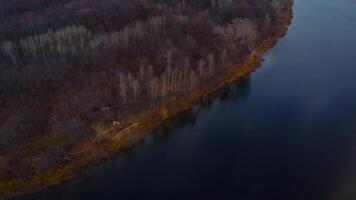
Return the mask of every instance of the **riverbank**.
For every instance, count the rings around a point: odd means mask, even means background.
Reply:
[[[248,57],[244,61],[239,64],[231,65],[228,71],[218,77],[213,81],[198,90],[193,92],[191,96],[177,99],[172,98],[163,105],[152,107],[137,115],[133,116],[121,122],[119,127],[114,127],[110,124],[96,126],[97,133],[97,137],[84,140],[74,146],[69,153],[72,159],[55,170],[38,175],[25,180],[13,180],[0,183],[0,194],[4,199],[45,189],[51,186],[57,185],[66,180],[69,180],[76,176],[82,169],[107,159],[123,149],[132,147],[141,137],[146,132],[156,128],[166,120],[180,112],[188,109],[193,105],[201,100],[202,97],[213,93],[222,87],[250,74],[261,62],[261,55],[275,44],[279,38],[283,36],[292,16],[291,4],[288,10],[284,11],[279,22],[272,32],[272,34],[256,47]]]

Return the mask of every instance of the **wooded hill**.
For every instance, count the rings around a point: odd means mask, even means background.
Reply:
[[[28,169],[34,172],[50,168],[59,163],[59,158],[72,143],[84,137],[90,137],[93,131],[90,125],[97,120],[106,121],[119,120],[148,106],[164,103],[168,97],[189,95],[191,91],[212,80],[227,68],[226,62],[238,62],[252,50],[259,41],[268,35],[278,15],[287,6],[288,0],[10,0],[1,0],[0,7],[0,180],[28,173]],[[23,159],[23,143],[26,139],[49,133],[63,134],[70,138],[70,143],[50,151],[46,148],[38,148],[35,153],[41,155],[42,160],[33,164]]]

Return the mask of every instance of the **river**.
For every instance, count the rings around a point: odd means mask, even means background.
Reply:
[[[356,0],[294,0],[294,17],[287,34],[277,45],[266,54],[264,63],[250,76],[223,90],[219,94],[168,122],[159,130],[147,135],[135,149],[120,154],[115,158],[88,170],[76,180],[66,183],[57,188],[20,198],[22,200],[85,200],[104,199],[133,200],[144,199],[167,200],[215,199],[268,200],[356,200]]]

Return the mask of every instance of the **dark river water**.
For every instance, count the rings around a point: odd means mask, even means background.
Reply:
[[[219,95],[207,100],[202,104],[170,121],[160,130],[148,135],[140,145],[130,152],[122,153],[115,158],[89,170],[78,179],[51,190],[21,198],[25,200],[109,200],[113,199],[124,200],[173,200],[195,200],[206,199],[231,200],[356,200],[356,0],[295,0],[293,21],[286,36],[266,55],[264,64],[247,78],[222,91]]]

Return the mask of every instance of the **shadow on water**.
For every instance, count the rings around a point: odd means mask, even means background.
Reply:
[[[145,135],[135,144],[133,148],[126,149],[119,153],[116,157],[97,166],[92,167],[82,173],[78,179],[69,182],[62,185],[58,188],[51,189],[37,194],[18,198],[16,200],[54,199],[78,199],[75,197],[71,196],[70,191],[75,190],[75,188],[83,188],[83,185],[89,187],[95,182],[98,177],[104,177],[116,170],[119,172],[125,168],[139,156],[149,146],[158,146],[159,144],[163,144],[176,134],[179,134],[182,129],[194,127],[200,116],[205,112],[209,112],[209,111],[215,103],[232,102],[244,101],[249,95],[251,87],[251,81],[250,77],[246,77],[239,80],[234,83],[219,90],[216,93],[203,97],[200,102],[188,110],[180,113],[165,122],[157,129]],[[53,193],[57,193],[57,195],[53,195]]]
[[[295,0],[293,24],[289,27],[288,34],[268,54],[262,68],[249,77],[224,88],[213,95],[203,98],[199,104],[169,120],[156,130],[144,136],[134,148],[121,153],[111,160],[89,169],[79,178],[54,189],[22,198],[24,200],[82,200],[111,199],[138,200],[165,199],[174,200],[189,199],[294,200],[356,200],[356,161],[355,156],[356,136],[356,87],[355,82],[356,66],[355,53],[356,17],[355,13],[356,7],[355,0],[326,1],[322,0]]]
[[[176,133],[181,129],[191,127],[193,127],[203,112],[208,112],[214,104],[218,102],[222,103],[227,102],[233,102],[244,101],[249,95],[251,88],[251,80],[249,76],[247,76],[239,80],[228,86],[222,88],[216,92],[210,95],[203,97],[199,103],[195,105],[191,108],[186,111],[180,113],[170,119],[166,121],[158,128],[149,134],[144,136],[134,148],[125,150],[122,154],[129,159],[134,157],[137,150],[140,146],[148,142],[151,142],[155,145],[163,142],[169,140],[172,135]]]
[[[169,138],[171,134],[177,132],[175,131],[184,127],[193,127],[198,119],[202,112],[208,112],[213,105],[217,102],[223,103],[226,102],[236,102],[245,100],[249,96],[251,84],[251,80],[249,76],[241,79],[230,85],[225,87],[210,95],[203,97],[199,103],[195,105],[190,109],[186,111],[180,113],[165,122],[156,130],[152,133],[154,137],[154,141],[158,143],[165,140]]]

